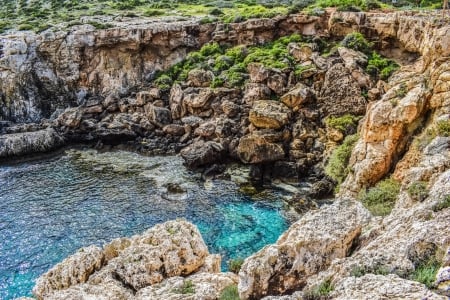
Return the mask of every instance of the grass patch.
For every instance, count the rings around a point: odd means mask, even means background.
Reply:
[[[387,80],[400,66],[392,60],[383,57],[379,54],[374,51],[369,56],[368,64],[366,68],[366,72],[375,78],[379,78],[383,80]]]
[[[339,117],[335,117],[331,116],[326,118],[325,121],[326,125],[330,127],[338,130],[344,133],[346,133],[355,130],[359,120],[361,119],[361,116],[355,116],[350,114],[346,114],[344,115]]]
[[[393,179],[389,178],[378,182],[375,186],[371,188],[367,191],[362,190],[359,197],[363,204],[373,215],[378,216],[384,216],[389,214],[393,208],[397,199],[400,189],[400,183]]]
[[[450,208],[450,195],[446,195],[443,200],[439,201],[436,205],[433,206],[433,211],[436,212],[437,212],[444,209],[449,208]]]
[[[329,295],[334,289],[334,287],[331,281],[331,279],[327,279],[317,286],[308,291],[304,292],[303,299],[306,300],[312,300],[327,299]]]
[[[234,285],[227,286],[221,293],[219,297],[219,300],[237,300],[241,299],[239,297],[238,289],[237,285],[234,284]]]
[[[419,264],[415,269],[410,276],[410,279],[424,284],[429,288],[433,288],[436,275],[440,267],[440,264],[435,255],[433,255],[427,260]]]
[[[227,265],[228,263],[228,270],[234,273],[238,274],[244,261],[244,259],[242,258],[235,258],[237,259],[232,259],[228,260]]]
[[[416,201],[421,201],[425,200],[428,196],[427,182],[421,181],[420,181],[412,183],[407,189],[407,192],[412,199]]]
[[[192,281],[190,280],[185,280],[180,288],[173,289],[172,292],[179,294],[194,294],[195,292],[195,287]]]
[[[348,164],[353,148],[357,141],[359,137],[355,134],[356,135],[350,135],[345,138],[342,144],[337,147],[332,153],[325,168],[325,173],[339,184],[343,182],[349,171]]]
[[[443,136],[446,137],[450,136],[450,120],[442,120],[437,122],[437,133],[439,136]]]

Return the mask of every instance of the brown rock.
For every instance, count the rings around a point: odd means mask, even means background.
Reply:
[[[299,83],[292,89],[287,93],[282,96],[280,100],[284,103],[287,107],[292,108],[298,107],[305,103],[313,99],[313,93],[309,87],[301,83]]]
[[[175,124],[170,124],[163,127],[163,132],[165,132],[167,134],[174,136],[181,136],[185,134],[185,131],[184,126],[179,125]]]
[[[199,127],[194,130],[194,135],[205,137],[210,137],[215,133],[216,127],[214,123],[212,122],[206,122],[202,124]]]
[[[237,154],[241,161],[245,163],[259,163],[275,161],[279,160],[284,158],[285,154],[282,144],[273,142],[270,142],[270,138],[267,140],[263,134],[252,133],[243,137],[239,140],[239,144],[237,148]]]
[[[255,126],[259,128],[265,128],[278,129],[287,124],[289,121],[291,115],[291,111],[282,103],[270,100],[262,100],[258,101],[255,101],[251,110],[249,114],[249,119],[251,123]]]
[[[247,66],[247,70],[249,73],[250,77],[250,81],[253,83],[262,83],[266,81],[269,76],[269,69],[265,68],[263,64],[259,63],[251,63]]]
[[[188,83],[190,86],[199,87],[209,87],[214,77],[214,75],[211,71],[207,71],[199,69],[194,69],[188,72]]]

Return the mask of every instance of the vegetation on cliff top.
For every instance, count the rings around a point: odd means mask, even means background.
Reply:
[[[252,18],[270,17],[303,11],[312,14],[321,14],[324,7],[336,7],[340,10],[355,11],[376,9],[388,7],[393,7],[377,0],[255,0],[219,0],[215,1],[195,0],[133,0],[115,1],[95,0],[91,1],[85,0],[34,0],[30,1],[24,0],[3,0],[0,9],[0,33],[8,29],[28,30],[41,31],[59,23],[67,22],[71,25],[83,23],[90,23],[97,28],[107,28],[112,25],[102,22],[97,22],[82,18],[92,16],[131,17],[176,16],[205,16],[204,22],[210,22],[216,20],[221,20],[225,22],[240,22]],[[411,0],[401,0],[392,5],[403,7],[412,7],[418,4],[422,7],[438,8],[441,4],[441,0],[423,0],[419,2]]]

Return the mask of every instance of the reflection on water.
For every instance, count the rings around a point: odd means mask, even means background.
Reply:
[[[147,157],[125,151],[102,153],[91,151],[68,151],[63,156],[45,161],[29,162],[11,166],[0,166],[0,299],[9,299],[30,294],[35,279],[53,265],[83,246],[94,244],[101,245],[116,237],[127,236],[142,232],[157,223],[177,218],[184,217],[198,226],[211,252],[222,254],[224,263],[229,257],[245,257],[266,245],[275,241],[288,225],[283,215],[281,200],[277,201],[280,195],[273,192],[264,192],[264,199],[252,199],[238,192],[238,187],[228,180],[200,181],[197,175],[185,169],[179,157]]]

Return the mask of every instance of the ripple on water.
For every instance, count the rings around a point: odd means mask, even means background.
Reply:
[[[231,181],[215,180],[204,183],[194,174],[185,169],[179,157],[146,157],[123,151],[103,153],[92,151],[69,151],[63,156],[45,161],[29,162],[11,166],[0,166],[0,282],[0,299],[9,299],[30,294],[35,279],[49,268],[81,247],[93,244],[101,245],[117,237],[137,234],[158,223],[177,218],[184,217],[198,226],[211,252],[223,254],[224,267],[227,259],[247,256],[269,243],[273,243],[288,226],[286,219],[282,216],[283,208],[278,194],[269,191],[263,199],[255,201],[238,192],[238,188]]]

